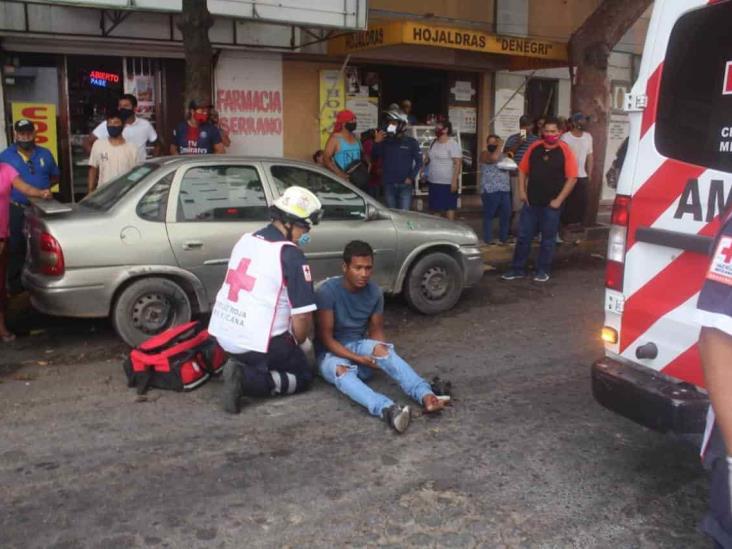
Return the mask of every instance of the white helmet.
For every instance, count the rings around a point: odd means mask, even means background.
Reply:
[[[291,186],[278,198],[273,202],[273,214],[279,221],[303,224],[311,228],[319,223],[322,216],[322,206],[320,201],[316,195],[307,189],[297,186]]]

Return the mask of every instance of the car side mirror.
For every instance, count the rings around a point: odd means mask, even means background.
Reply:
[[[366,218],[365,216],[366,221],[370,221],[375,220],[379,218],[379,212],[378,208],[377,208],[371,204],[367,203],[366,206]]]

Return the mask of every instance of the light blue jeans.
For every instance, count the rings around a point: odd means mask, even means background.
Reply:
[[[384,409],[394,404],[389,398],[371,389],[365,382],[372,378],[375,370],[371,368],[354,364],[348,360],[329,353],[317,357],[321,374],[325,380],[334,385],[343,393],[353,400],[366,407],[371,415],[381,417]],[[384,357],[375,357],[379,368],[397,382],[405,393],[421,404],[425,396],[432,393],[429,383],[419,376],[393,349],[393,345],[385,344],[389,349],[388,355]],[[351,351],[359,355],[373,356],[374,347],[383,343],[373,340],[364,339],[344,345]],[[339,376],[335,374],[338,366],[344,366],[349,369],[346,373]]]

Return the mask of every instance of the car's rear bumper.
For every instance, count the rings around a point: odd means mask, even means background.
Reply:
[[[105,284],[95,283],[83,283],[79,281],[60,280],[33,273],[26,269],[22,275],[23,284],[30,294],[31,303],[35,309],[43,313],[56,316],[81,317],[94,318],[107,316],[109,312],[110,300],[109,289]]]
[[[479,247],[469,247],[465,246],[460,248],[464,270],[465,279],[464,280],[464,284],[467,288],[478,283],[484,274],[484,262],[482,253]]]
[[[606,408],[653,430],[681,435],[703,433],[708,405],[708,397],[693,385],[673,379],[640,365],[633,365],[621,362],[608,357],[604,357],[593,364],[591,372],[592,390],[595,399]]]

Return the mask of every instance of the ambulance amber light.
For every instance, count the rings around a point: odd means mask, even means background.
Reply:
[[[613,328],[607,326],[602,328],[601,337],[604,342],[611,344],[616,344],[618,341],[618,335],[617,331]]]
[[[629,217],[631,201],[631,197],[624,195],[617,195],[614,201],[611,218],[611,224],[627,227],[629,223]]]

